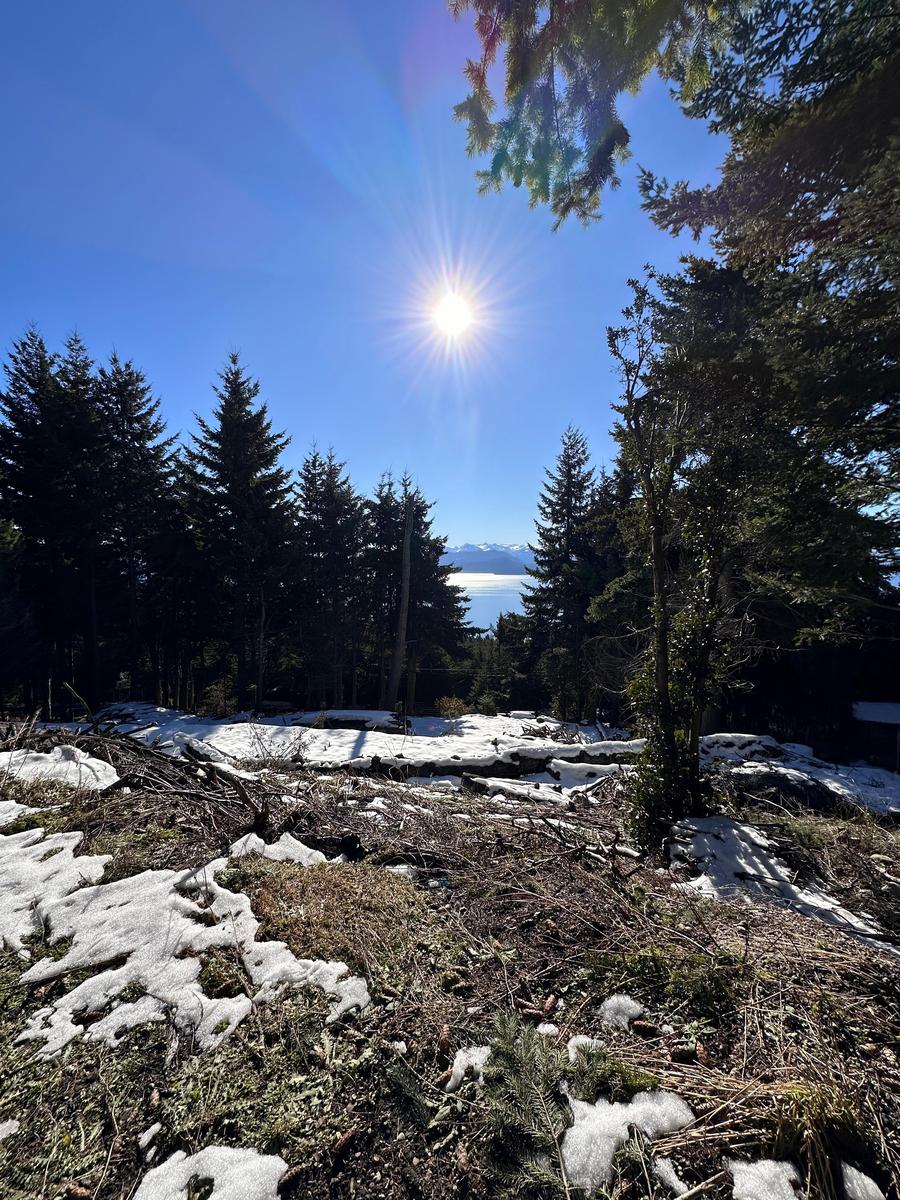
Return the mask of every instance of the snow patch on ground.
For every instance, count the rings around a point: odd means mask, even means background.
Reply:
[[[491,1053],[491,1047],[487,1045],[463,1047],[456,1052],[451,1069],[451,1075],[445,1086],[445,1091],[451,1093],[458,1090],[468,1072],[472,1072],[473,1077],[478,1084],[482,1084],[484,1069]]]
[[[0,782],[16,781],[21,784],[37,782],[53,782],[89,790],[101,790],[117,782],[120,777],[110,764],[89,755],[75,746],[61,745],[44,752],[23,749],[0,753]]]
[[[382,731],[391,714],[365,710],[335,710],[324,713],[296,713],[272,718],[243,716],[215,720],[141,703],[101,713],[102,717],[118,720],[120,730],[170,753],[179,753],[185,744],[202,754],[231,761],[262,762],[271,759],[289,760],[302,739],[302,757],[306,766],[370,768],[375,757],[385,766],[413,773],[422,768],[426,774],[448,773],[457,776],[469,768],[483,773],[493,765],[540,763],[550,758],[566,765],[586,754],[603,758],[633,755],[643,743],[620,740],[597,740],[598,728],[564,723],[549,718],[491,717],[473,713],[454,719],[435,717],[411,717],[407,733]],[[367,728],[318,728],[324,718],[365,724]]]
[[[701,738],[701,751],[705,759],[729,762],[737,774],[751,777],[762,772],[773,772],[780,775],[788,782],[799,784],[809,781],[817,782],[831,792],[836,800],[867,808],[879,814],[900,813],[900,774],[865,764],[845,765],[828,763],[814,756],[810,747],[791,743],[781,744],[771,737],[746,734],[714,734]]]
[[[842,1170],[843,1182],[848,1200],[886,1200],[885,1194],[872,1178],[847,1163],[842,1163]]]
[[[788,866],[774,854],[770,840],[756,827],[721,816],[688,819],[672,827],[676,840],[669,852],[673,863],[693,862],[700,868],[701,874],[696,878],[675,886],[694,890],[709,898],[742,902],[767,901],[774,902],[853,934],[878,935],[877,927],[850,912],[819,887],[797,887]]]
[[[312,768],[400,771],[417,782],[458,786],[462,773],[473,773],[497,790],[525,799],[556,802],[578,792],[587,795],[606,776],[615,773],[642,750],[644,741],[592,725],[581,726],[518,712],[499,716],[468,714],[458,718],[412,717],[402,732],[393,714],[377,710],[330,710],[263,717],[241,714],[216,720],[141,703],[108,710],[100,716],[119,722],[118,728],[169,753],[181,753],[185,745],[221,764],[238,761],[260,764],[272,759],[288,762],[297,755]],[[767,735],[724,733],[701,738],[701,754],[706,763],[718,762],[748,776],[763,770],[783,773],[786,779],[818,781],[838,798],[882,812],[900,811],[900,775],[864,765],[838,766],[815,759],[809,747],[780,743]],[[327,728],[344,720],[362,728]]]
[[[0,1122],[0,1141],[1,1141],[17,1133],[20,1127],[20,1122],[16,1119],[9,1119]]]
[[[333,999],[328,1018],[332,1022],[351,1007],[365,1008],[371,1001],[364,979],[350,975],[344,963],[296,958],[283,942],[256,942],[258,924],[246,894],[230,892],[214,878],[229,860],[217,859],[196,871],[149,870],[127,879],[73,890],[73,873],[105,859],[71,860],[72,842],[43,865],[38,857],[61,839],[80,839],[79,834],[64,834],[18,848],[49,870],[61,858],[59,886],[41,893],[32,918],[49,927],[52,943],[68,937],[72,941],[63,957],[38,960],[21,978],[28,983],[44,982],[90,967],[94,973],[30,1018],[18,1039],[43,1041],[37,1057],[52,1057],[78,1036],[115,1045],[127,1029],[172,1017],[177,1028],[195,1035],[201,1048],[215,1046],[247,1016],[254,1004],[266,1002],[285,987],[317,986]],[[230,949],[240,956],[254,994],[209,999],[198,982],[203,954],[216,947]],[[25,870],[26,886],[14,896],[20,917],[35,896],[32,876]],[[132,985],[142,992],[137,1000],[122,1002],[117,998]],[[87,1026],[77,1019],[101,1012],[106,1014]],[[9,842],[27,835],[0,839]]]
[[[46,811],[46,809],[21,804],[13,800],[0,800],[0,828],[3,828],[11,824],[22,816],[33,814],[39,812]]]
[[[688,1190],[688,1186],[678,1175],[670,1157],[661,1156],[654,1159],[652,1165],[654,1173],[659,1180],[672,1191],[675,1196],[683,1196]]]
[[[24,958],[31,957],[22,941],[41,927],[42,911],[86,883],[96,883],[101,877],[109,856],[76,856],[74,851],[83,838],[80,832],[57,833],[44,837],[43,829],[38,828],[11,835],[0,835],[0,946],[15,950]]]
[[[211,1180],[214,1186],[208,1200],[277,1200],[278,1182],[287,1169],[287,1164],[280,1157],[260,1154],[255,1150],[210,1146],[190,1156],[181,1151],[175,1153],[163,1163],[147,1172],[134,1196],[134,1200],[186,1200],[192,1179]]]
[[[643,1015],[645,1011],[645,1007],[628,995],[623,993],[616,993],[604,1001],[600,1007],[600,1018],[602,1023],[620,1028],[627,1029],[631,1021]]]
[[[231,845],[229,852],[231,857],[242,857],[253,854],[258,854],[266,858],[277,861],[296,863],[306,866],[311,866],[326,862],[327,858],[322,852],[312,849],[288,833],[284,833],[276,842],[268,844],[255,834],[249,833]]]
[[[588,1054],[595,1050],[602,1048],[603,1044],[601,1040],[589,1037],[588,1035],[578,1034],[570,1038],[567,1043],[567,1051],[570,1063],[575,1063],[580,1053]]]
[[[795,1183],[799,1184],[799,1176],[795,1167],[789,1162],[764,1159],[753,1161],[737,1159],[726,1159],[724,1163],[733,1176],[733,1200],[796,1200]]]
[[[682,1129],[694,1119],[693,1112],[682,1098],[672,1091],[639,1092],[629,1103],[614,1103],[601,1099],[592,1104],[573,1098],[569,1100],[574,1121],[564,1134],[561,1145],[563,1163],[569,1183],[591,1194],[610,1183],[613,1156],[629,1139],[631,1126],[637,1128],[650,1139]]]

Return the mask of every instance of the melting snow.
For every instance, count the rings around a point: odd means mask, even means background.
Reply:
[[[612,1103],[601,1098],[594,1105],[570,1097],[574,1123],[565,1132],[561,1145],[563,1163],[569,1183],[591,1194],[610,1182],[613,1155],[628,1141],[630,1128],[635,1127],[651,1139],[679,1130],[693,1121],[693,1113],[683,1099],[672,1091],[639,1092],[629,1103]]]
[[[162,1127],[160,1122],[156,1122],[149,1127],[142,1133],[138,1139],[138,1147],[143,1150],[151,1143]]]
[[[603,1002],[600,1008],[600,1018],[602,1023],[625,1029],[629,1026],[630,1021],[640,1017],[645,1011],[644,1006],[625,993],[618,993],[611,996]]]
[[[19,915],[48,924],[54,942],[69,937],[72,943],[60,959],[40,959],[22,977],[25,982],[43,982],[85,968],[96,968],[93,974],[30,1018],[18,1040],[43,1040],[38,1057],[51,1057],[78,1036],[115,1045],[126,1029],[172,1016],[177,1027],[195,1034],[201,1047],[215,1046],[240,1023],[256,1003],[264,1003],[284,987],[317,986],[334,999],[327,1019],[332,1022],[351,1007],[365,1008],[371,1002],[364,979],[349,975],[345,963],[296,958],[283,942],[256,942],[257,923],[246,894],[232,892],[217,883],[214,875],[228,863],[224,857],[194,871],[149,870],[124,880],[76,889],[73,875],[93,863],[98,874],[104,859],[71,859],[71,848],[81,835],[64,834],[22,847],[31,862],[48,871],[59,861],[57,880],[51,873],[48,888],[43,888],[33,916],[27,910],[36,893],[27,870],[25,887],[14,897]],[[231,948],[240,956],[253,995],[207,998],[198,982],[202,954],[215,947]],[[143,993],[135,1001],[121,1002],[118,997],[133,984]],[[39,857],[60,841],[66,848],[42,864]],[[86,1026],[76,1018],[110,1009],[103,1017]],[[0,845],[36,834],[31,832],[0,839]]]
[[[41,827],[9,835],[0,835],[0,946],[16,950],[25,958],[31,957],[22,940],[40,928],[44,909],[86,883],[93,883],[100,879],[109,856],[75,856],[74,851],[82,839],[82,833],[75,832],[52,834],[44,838]]]
[[[307,867],[326,862],[326,857],[322,852],[312,849],[288,833],[284,833],[276,842],[268,844],[255,834],[250,833],[233,843],[229,852],[232,857],[240,857],[255,854],[277,861],[297,863]]]
[[[0,753],[0,780],[14,780],[20,783],[43,782],[54,782],[90,790],[101,790],[117,782],[120,777],[110,764],[90,756],[78,748],[70,745],[63,745],[52,748],[48,753],[22,749]]]
[[[464,1047],[456,1052],[452,1066],[451,1076],[445,1086],[446,1092],[456,1092],[461,1085],[466,1074],[471,1070],[475,1081],[480,1084],[483,1079],[484,1068],[490,1056],[491,1049],[489,1045]]]
[[[848,1200],[886,1200],[884,1193],[874,1180],[859,1170],[846,1163],[842,1163],[842,1170],[843,1182]]]
[[[211,1180],[214,1186],[208,1200],[277,1200],[278,1182],[287,1169],[287,1164],[279,1157],[259,1154],[256,1150],[211,1146],[189,1156],[179,1150],[163,1163],[147,1172],[134,1196],[134,1200],[187,1200],[191,1179]]]
[[[814,887],[802,888],[794,884],[789,867],[771,851],[771,842],[758,828],[720,816],[689,819],[673,827],[673,834],[687,844],[671,846],[672,861],[690,860],[698,864],[702,872],[698,877],[678,886],[690,888],[709,898],[750,902],[757,900],[774,901],[851,933],[872,935],[880,932],[875,926],[851,913],[821,889]]]
[[[795,1167],[789,1162],[766,1159],[754,1161],[735,1159],[725,1159],[725,1164],[733,1176],[733,1200],[796,1200],[796,1193],[792,1184],[799,1183],[799,1177]]]
[[[587,1054],[596,1049],[600,1049],[603,1044],[599,1039],[595,1039],[583,1034],[579,1034],[570,1038],[567,1044],[567,1051],[570,1063],[576,1063],[580,1051],[582,1051]]]
[[[660,1156],[653,1160],[653,1171],[657,1178],[677,1196],[681,1196],[688,1191],[688,1187],[678,1175],[670,1157]]]
[[[19,1131],[20,1125],[19,1119],[10,1119],[0,1122],[0,1140],[4,1140]]]
[[[810,747],[791,743],[781,744],[770,737],[745,734],[714,734],[700,739],[703,757],[730,762],[737,773],[752,775],[766,770],[780,774],[787,780],[802,784],[809,780],[816,781],[832,792],[836,800],[840,800],[881,813],[900,812],[900,777],[893,772],[865,764],[847,765],[831,764],[815,757]]]
[[[14,822],[21,816],[28,814],[33,814],[44,810],[32,806],[21,804],[13,800],[0,800],[0,829]]]

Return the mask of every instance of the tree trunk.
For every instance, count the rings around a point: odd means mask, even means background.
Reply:
[[[94,547],[89,550],[87,560],[88,582],[88,623],[86,643],[87,673],[87,701],[92,714],[99,702],[100,694],[97,598],[96,577],[96,560]]]
[[[266,606],[264,592],[260,587],[259,599],[256,690],[255,703],[256,712],[262,712],[266,667]]]
[[[666,766],[677,773],[678,761],[676,734],[672,709],[670,687],[670,622],[665,557],[662,533],[655,515],[651,515],[651,561],[654,593],[653,614],[653,647],[654,687],[661,751]]]
[[[410,589],[411,547],[413,520],[413,504],[411,496],[407,501],[402,552],[401,579],[401,592],[396,639],[393,648],[391,667],[382,707],[391,710],[396,707],[405,655]]]
[[[418,656],[414,649],[410,655],[407,671],[407,680],[405,706],[407,718],[413,712],[415,704],[418,662]]]
[[[128,537],[128,594],[129,598],[128,645],[129,698],[138,698],[137,680],[138,660],[138,593],[136,555],[131,533]]]

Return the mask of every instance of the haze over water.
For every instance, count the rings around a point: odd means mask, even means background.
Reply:
[[[523,611],[521,600],[522,589],[530,577],[526,575],[475,573],[459,571],[452,575],[452,582],[466,590],[469,606],[468,618],[471,624],[483,628],[494,625],[498,617],[505,612],[519,613]]]

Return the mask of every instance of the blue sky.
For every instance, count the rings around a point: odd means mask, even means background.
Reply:
[[[640,210],[634,181],[637,163],[699,183],[714,176],[724,145],[682,114],[656,79],[622,106],[635,149],[621,189],[604,197],[604,219],[587,230],[572,222],[554,235],[549,211],[530,210],[524,193],[479,197],[451,105],[465,95],[461,66],[475,46],[469,23],[454,23],[442,0],[331,0],[325,5],[282,0],[158,0],[147,6],[112,0],[47,0],[6,9],[0,59],[4,181],[0,189],[0,335],[5,346],[32,320],[54,345],[75,327],[99,359],[114,349],[146,370],[172,430],[186,432],[212,404],[211,382],[229,350],[238,349],[261,385],[276,425],[292,434],[289,463],[296,466],[313,443],[334,448],[366,491],[384,469],[409,470],[436,505],[436,527],[452,540],[519,541],[531,537],[536,492],[567,422],[584,428],[600,463],[611,457],[609,405],[617,393],[603,333],[627,299],[626,280],[649,261],[666,269],[692,244],[657,232]],[[447,355],[426,318],[446,279],[471,296],[481,319],[473,336]]]

